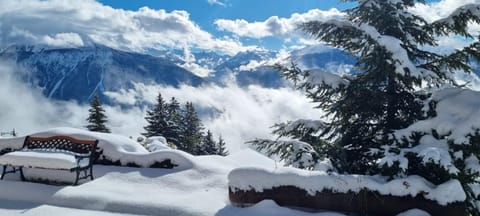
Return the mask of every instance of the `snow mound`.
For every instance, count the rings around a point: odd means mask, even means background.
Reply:
[[[158,162],[158,163],[170,159],[171,163],[177,165],[176,169],[188,169],[194,166],[192,160],[193,156],[182,151],[172,150],[162,150],[150,153],[139,143],[127,137],[119,135],[95,132],[72,128],[60,127],[34,133],[30,136],[45,137],[60,135],[70,136],[79,139],[98,139],[98,147],[103,150],[102,155],[107,159],[113,162],[118,162],[122,165],[134,164],[143,167],[149,167]],[[18,138],[0,139],[0,150],[8,148],[19,149],[22,147],[25,137],[16,137]]]
[[[396,216],[431,216],[430,214],[422,210],[416,209],[413,209],[406,211],[399,214]]]
[[[149,151],[152,152],[158,151],[161,150],[166,150],[171,149],[167,144],[167,142],[165,138],[161,136],[153,136],[155,137],[151,137],[147,138],[146,142],[146,146]]]
[[[465,201],[466,195],[459,181],[457,180],[450,180],[440,185],[436,186],[419,176],[409,176],[404,178],[387,181],[383,178],[376,176],[350,175],[329,174],[319,171],[309,171],[291,168],[280,168],[273,171],[257,168],[238,168],[231,171],[228,175],[229,185],[232,190],[254,190],[261,193],[265,189],[269,189],[282,186],[294,186],[306,190],[309,194],[313,196],[318,192],[325,190],[330,190],[341,193],[354,192],[358,192],[364,189],[371,191],[375,191],[383,195],[402,196],[413,196],[422,195],[427,199],[435,201],[441,205],[445,205],[452,203]]]

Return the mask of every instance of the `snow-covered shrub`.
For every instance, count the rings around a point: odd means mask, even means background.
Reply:
[[[160,136],[154,136],[146,139],[146,148],[151,152],[160,151],[158,150],[172,149],[168,146],[167,141],[164,137]]]

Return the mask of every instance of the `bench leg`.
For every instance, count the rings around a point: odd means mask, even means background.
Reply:
[[[7,166],[5,165],[4,164],[3,169],[0,179],[3,180],[4,176],[6,172]]]
[[[94,179],[93,174],[93,166],[90,166],[90,179],[93,180]]]
[[[23,171],[23,167],[20,167],[19,169],[22,182],[23,181],[25,181],[25,177]]]
[[[73,184],[73,185],[77,185],[78,183],[80,172],[77,168],[76,173],[76,178],[74,183]]]

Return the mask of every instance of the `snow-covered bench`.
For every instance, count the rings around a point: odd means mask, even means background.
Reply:
[[[67,170],[71,172],[76,172],[76,178],[74,184],[75,186],[80,179],[87,179],[89,176],[92,181],[93,179],[93,170],[92,166],[94,159],[95,150],[98,142],[98,140],[81,140],[66,136],[36,137],[26,136],[22,149],[7,153],[0,156],[0,165],[4,166],[0,179],[3,179],[6,173],[14,173],[19,170],[22,181],[25,180],[23,172],[23,168],[53,169],[58,170]],[[8,167],[12,167],[10,171],[6,171]],[[79,177],[81,172],[83,172],[83,176]]]

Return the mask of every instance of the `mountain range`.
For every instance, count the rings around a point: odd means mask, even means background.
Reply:
[[[82,103],[88,102],[95,94],[100,94],[105,91],[113,92],[131,88],[134,83],[158,84],[177,87],[183,84],[194,86],[205,84],[212,84],[223,85],[228,81],[235,80],[239,86],[258,85],[268,88],[280,88],[289,84],[282,79],[279,72],[270,66],[274,59],[278,58],[279,53],[270,51],[256,51],[242,52],[232,56],[223,55],[213,52],[197,52],[187,53],[181,50],[158,51],[145,54],[116,50],[102,45],[96,45],[74,48],[55,48],[49,47],[16,45],[0,49],[0,60],[13,62],[26,69],[27,73],[21,73],[21,79],[30,84],[40,87],[46,97],[61,100],[75,100]],[[304,68],[324,68],[341,73],[343,67],[354,63],[353,59],[341,51],[322,47],[310,47],[291,52],[288,60],[297,62]],[[200,67],[207,68],[212,71],[208,76],[201,76],[181,66],[187,63],[187,59],[192,60]]]

